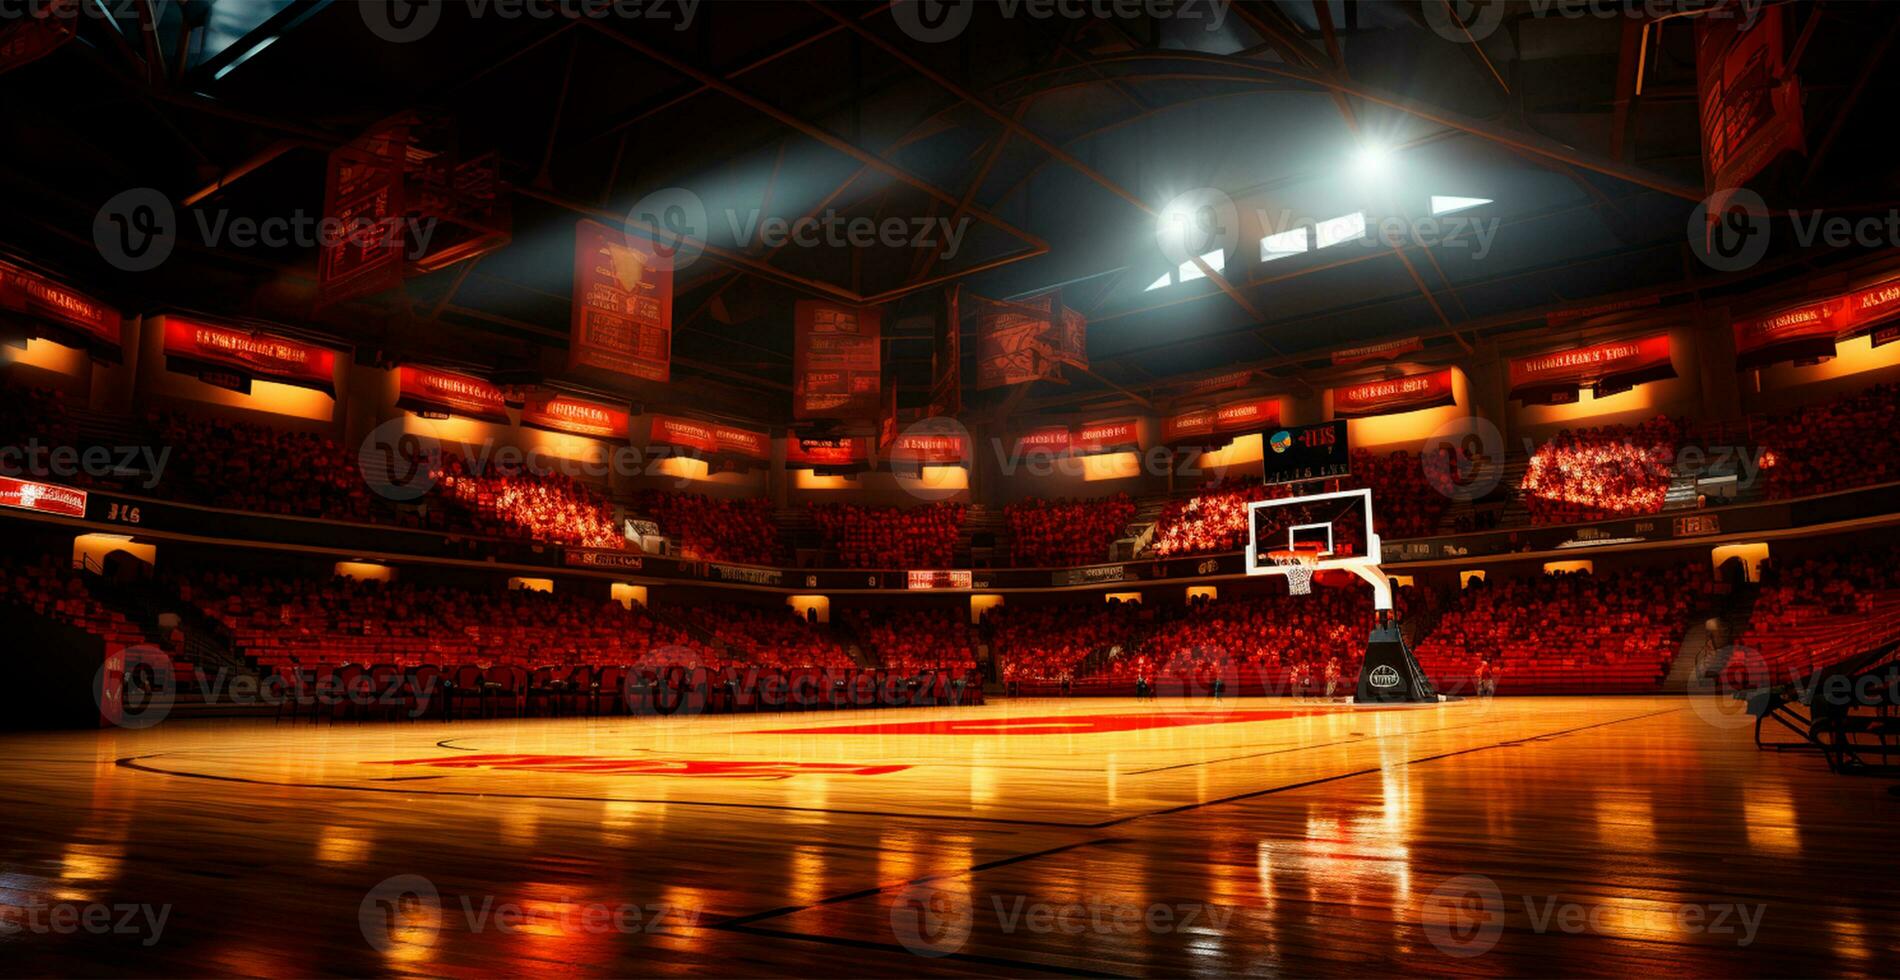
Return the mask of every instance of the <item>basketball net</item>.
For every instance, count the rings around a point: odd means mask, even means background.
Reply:
[[[1318,550],[1300,549],[1288,549],[1271,552],[1269,557],[1283,569],[1291,595],[1310,595],[1312,581],[1319,559]]]

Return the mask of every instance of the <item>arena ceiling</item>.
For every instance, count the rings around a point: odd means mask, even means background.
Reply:
[[[1169,378],[1247,365],[1293,380],[1319,352],[1393,335],[1471,348],[1553,307],[1645,290],[1703,299],[1752,280],[1809,276],[1830,250],[1786,250],[1742,275],[1714,273],[1691,255],[1686,227],[1703,192],[1691,17],[1633,17],[1624,5],[1458,4],[1429,0],[1148,4],[1047,0],[941,5],[645,0],[596,17],[580,2],[363,3],[314,0],[131,0],[82,21],[78,42],[1,78],[9,203],[0,230],[9,248],[133,302],[309,325],[383,358],[417,357],[517,375],[558,375],[568,334],[572,225],[583,216],[616,222],[642,201],[701,206],[707,251],[676,276],[674,377],[723,394],[720,407],[783,419],[792,365],[791,302],[814,295],[918,305],[954,282],[983,297],[1020,297],[1055,286],[1090,319],[1091,373],[978,402],[992,411],[1161,398]],[[390,114],[419,106],[451,114],[463,148],[498,150],[513,209],[513,242],[491,255],[410,280],[403,295],[313,312],[315,247],[236,247],[193,226],[244,216],[321,215],[327,153]],[[1900,7],[1834,2],[1791,7],[1809,155],[1769,195],[1774,209],[1892,207],[1894,163],[1876,114],[1894,85],[1884,63]],[[155,187],[185,210],[178,253],[157,271],[128,274],[102,261],[92,241],[94,215],[114,193]],[[936,247],[767,244],[758,216],[863,218],[933,229]],[[1186,273],[1161,233],[1183,200],[1217,204],[1199,224],[1221,266]],[[1324,221],[1355,212],[1398,221],[1402,242],[1314,247]],[[889,349],[908,403],[921,399],[930,363],[929,335],[900,329]],[[1262,237],[1308,228],[1307,250],[1263,260]],[[1486,200],[1431,223],[1434,196]],[[944,228],[965,229],[950,255]]]

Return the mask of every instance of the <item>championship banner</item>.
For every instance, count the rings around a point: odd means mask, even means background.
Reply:
[[[56,50],[75,36],[80,13],[78,0],[48,0],[40,5],[28,5],[0,26],[0,74],[22,67]]]
[[[648,442],[648,447],[663,446],[678,450],[688,450],[696,454],[713,455],[718,453],[719,445],[714,424],[660,415],[655,415],[651,418]]]
[[[1276,395],[1226,403],[1215,408],[1215,432],[1222,433],[1267,428],[1280,424],[1280,399]]]
[[[85,518],[88,492],[60,485],[23,480],[0,476],[0,506],[76,518]]]
[[[1334,351],[1331,356],[1331,362],[1336,366],[1352,365],[1377,360],[1392,360],[1402,355],[1423,350],[1424,346],[1421,337],[1413,336]]]
[[[327,169],[323,218],[340,226],[340,234],[327,236],[320,247],[316,301],[318,308],[395,288],[402,281],[404,256],[403,221],[408,212],[404,194],[404,168],[411,136],[409,125],[401,118],[383,123],[329,154]]]
[[[1055,294],[1050,292],[1018,302],[1005,303],[985,300],[989,307],[978,316],[976,352],[977,374],[976,388],[983,390],[1039,380],[1053,376],[1060,369],[1052,359],[1048,339],[1053,330]]]
[[[115,361],[122,357],[122,319],[118,310],[47,277],[13,264],[0,261],[0,312],[12,313],[29,322],[29,336],[41,337]]]
[[[714,424],[713,433],[717,454],[724,457],[752,462],[769,462],[769,437],[767,433],[724,424]]]
[[[1072,446],[1071,430],[1067,427],[1058,425],[1043,427],[1027,431],[1019,435],[1016,442],[1016,453],[1019,457],[1035,455],[1050,456],[1064,456],[1070,453]]]
[[[453,415],[502,424],[509,422],[503,395],[499,388],[484,380],[464,375],[405,365],[399,368],[399,393],[397,407],[427,417],[445,418]]]
[[[1162,421],[1162,441],[1169,445],[1181,445],[1186,444],[1205,445],[1215,441],[1207,438],[1214,436],[1218,414],[1214,408],[1200,408],[1182,412],[1166,418]]]
[[[1594,385],[1601,391],[1623,390],[1638,384],[1677,377],[1672,362],[1670,336],[1665,333],[1637,339],[1608,342],[1593,346],[1512,359],[1509,364],[1509,397],[1528,403],[1553,403],[1573,400],[1578,389]]]
[[[1072,443],[1072,451],[1078,455],[1098,455],[1139,449],[1139,423],[1137,419],[1129,418],[1085,423],[1077,427]]]
[[[564,394],[543,390],[530,393],[523,406],[520,419],[522,426],[595,438],[625,440],[629,438],[629,410],[625,407],[617,407]]]
[[[968,440],[960,434],[944,433],[908,433],[898,436],[893,443],[887,458],[891,464],[912,466],[931,465],[966,466],[969,462]]]
[[[1847,297],[1833,297],[1781,310],[1766,315],[1739,320],[1733,324],[1738,369],[1756,368],[1783,361],[1803,360],[1834,356],[1837,338],[1852,327],[1843,324],[1850,306]]]
[[[1392,379],[1384,379],[1331,389],[1334,418],[1356,418],[1408,412],[1455,404],[1452,369],[1448,368],[1438,371]]]
[[[591,368],[641,380],[662,383],[669,381],[673,277],[670,257],[661,257],[652,245],[584,218],[576,226],[568,369]]]
[[[169,371],[194,375],[210,384],[249,394],[252,379],[261,379],[318,390],[334,395],[335,352],[324,348],[279,337],[207,324],[168,314],[163,317],[163,349]]]
[[[881,339],[881,311],[873,307],[857,307],[825,301],[801,300],[795,304],[795,356],[793,386],[793,416],[798,419],[835,418],[875,419],[879,411],[882,376]]]
[[[868,464],[870,454],[868,440],[862,437],[814,438],[791,436],[786,439],[786,468],[841,469],[862,468]]]
[[[1734,8],[1695,19],[1696,66],[1706,189],[1712,193],[1745,185],[1784,151],[1800,151],[1804,145],[1801,94],[1798,80],[1786,62],[1782,6],[1765,5],[1750,19]]]

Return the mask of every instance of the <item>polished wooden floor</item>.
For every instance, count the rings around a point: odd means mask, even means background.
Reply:
[[[177,722],[131,731],[0,735],[0,973],[12,975],[769,975],[1062,974],[1889,975],[1900,973],[1900,804],[1883,782],[1828,775],[1818,758],[1758,753],[1745,724],[1680,698],[1525,699],[1374,709],[1273,700],[1239,702],[1021,701],[971,708],[685,718],[403,723]]]

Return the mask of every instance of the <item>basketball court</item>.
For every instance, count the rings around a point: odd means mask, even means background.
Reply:
[[[148,730],[6,736],[12,789],[1,805],[8,962],[23,973],[97,974],[135,962],[142,973],[289,975],[317,957],[341,973],[487,974],[562,971],[622,974],[1097,974],[1455,972],[1524,975],[1563,961],[1570,973],[1771,974],[1880,971],[1900,937],[1894,905],[1853,885],[1880,856],[1847,829],[1891,818],[1895,803],[1878,785],[1838,781],[1808,759],[1762,756],[1727,707],[1672,698],[1548,698],[1373,706],[1281,700],[1026,700],[972,708],[421,724],[180,722]],[[164,942],[59,934],[50,910],[77,902],[163,909]]]

